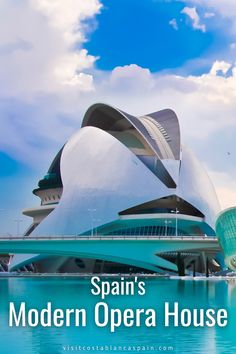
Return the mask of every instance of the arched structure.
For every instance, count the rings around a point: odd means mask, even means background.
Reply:
[[[72,136],[64,146],[57,156],[43,181],[39,181],[39,187],[34,192],[43,200],[40,208],[24,210],[24,214],[34,216],[34,229],[29,235],[47,235],[51,234],[62,235],[116,235],[120,233],[128,235],[202,235],[214,236],[215,216],[219,209],[218,203],[214,189],[205,171],[189,150],[180,144],[180,131],[177,116],[172,110],[168,109],[153,113],[140,117],[136,117],[104,104],[95,104],[89,108],[84,117],[81,129]],[[12,266],[20,265],[24,256],[15,256]],[[53,189],[52,180],[58,182]],[[29,262],[35,257],[26,256]],[[162,255],[167,261],[169,256]],[[55,190],[59,198],[55,199]]]

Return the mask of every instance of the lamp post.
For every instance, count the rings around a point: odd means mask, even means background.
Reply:
[[[172,213],[175,213],[175,224],[176,234],[176,238],[178,235],[178,222],[177,215],[179,212],[179,211],[176,206],[175,210],[171,210]]]
[[[96,226],[95,229],[95,236],[99,235],[98,234],[98,226]],[[101,220],[102,219],[94,219],[94,222],[95,220],[98,224]]]
[[[4,212],[5,210],[6,209],[0,208],[0,212]],[[2,230],[0,230],[1,234],[2,232]],[[1,224],[1,226],[2,226],[2,225]]]
[[[20,219],[15,219],[14,222],[16,222],[17,238],[20,234],[20,223],[24,220]]]
[[[165,236],[167,236],[168,224],[169,224],[173,223],[169,220],[165,220],[164,223],[165,221]]]
[[[209,277],[209,259],[210,258],[206,257],[206,277]]]
[[[193,269],[193,277],[197,276],[196,275],[196,259],[192,261]]]
[[[93,237],[94,233],[94,219],[93,215],[96,211],[96,209],[91,209],[93,208],[87,210],[90,212],[91,222],[91,237]]]

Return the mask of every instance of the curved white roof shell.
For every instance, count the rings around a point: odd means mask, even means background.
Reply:
[[[169,196],[175,196],[182,199],[196,208],[210,227],[214,228],[215,217],[219,210],[219,204],[212,183],[202,166],[188,149],[180,146],[180,134],[178,120],[176,114],[169,109],[147,115],[137,118],[105,104],[95,104],[86,112],[81,129],[72,136],[65,145],[62,152],[60,163],[60,169],[63,187],[63,193],[59,203],[51,214],[46,217],[33,232],[33,235],[79,235],[91,228],[91,222],[96,227],[117,220],[120,212],[138,205]],[[14,264],[22,258],[22,256],[15,256]]]

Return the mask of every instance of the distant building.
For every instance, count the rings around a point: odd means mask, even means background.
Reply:
[[[217,234],[218,236],[219,242],[224,252],[225,262],[226,265],[232,270],[236,271],[236,207],[232,207],[222,211],[218,216],[217,218],[216,225]]]

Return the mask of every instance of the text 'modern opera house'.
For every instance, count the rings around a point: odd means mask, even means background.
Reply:
[[[179,123],[176,115],[171,109],[166,109],[139,117],[135,117],[105,104],[94,104],[87,111],[83,119],[81,129],[72,136],[55,157],[45,177],[39,181],[37,189],[32,192],[41,199],[40,207],[25,209],[23,213],[33,218],[33,222],[24,236],[50,235],[67,236],[75,235],[96,237],[100,235],[104,237],[115,236],[137,237],[162,236],[169,238],[178,236],[215,237],[215,217],[219,210],[219,204],[212,183],[201,165],[188,148],[181,145]],[[146,271],[141,267],[99,259],[67,257],[63,256],[34,254],[30,255],[14,255],[11,264],[11,270],[33,270],[37,272],[125,272]],[[203,271],[203,265],[207,256],[214,271],[220,269],[215,253],[202,249],[197,251],[190,250],[180,253],[185,269],[189,268],[193,259],[199,272]],[[165,261],[165,270],[172,269],[171,265],[176,262],[179,252],[169,248],[170,242],[166,242],[166,249],[157,255]]]

